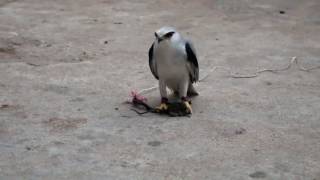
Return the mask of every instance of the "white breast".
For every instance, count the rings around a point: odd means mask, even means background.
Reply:
[[[170,41],[164,41],[166,42],[162,42],[156,47],[155,52],[155,58],[157,65],[157,71],[160,79],[164,80],[168,87],[172,89],[178,89],[179,83],[182,81],[186,81],[189,77],[187,68],[186,63],[186,55],[183,50],[181,46],[178,45],[180,44],[175,44]]]

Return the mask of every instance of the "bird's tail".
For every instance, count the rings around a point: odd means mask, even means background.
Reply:
[[[200,94],[195,90],[195,88],[191,82],[190,81],[188,88],[187,95],[190,96],[196,96]]]

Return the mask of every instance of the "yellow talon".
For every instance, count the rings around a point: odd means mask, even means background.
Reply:
[[[186,107],[186,112],[192,114],[192,108],[189,102],[188,101],[184,101],[184,103]]]
[[[154,109],[158,112],[163,112],[168,110],[168,107],[166,103],[162,103],[157,107]]]

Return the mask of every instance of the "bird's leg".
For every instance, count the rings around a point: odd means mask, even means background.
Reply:
[[[192,109],[190,103],[187,98],[186,99],[189,84],[188,81],[184,81],[186,82],[181,83],[179,89],[179,94],[182,102],[186,107],[186,113],[191,114],[192,114]]]
[[[169,99],[162,97],[161,100],[161,104],[157,107],[155,108],[156,112],[161,113],[162,112],[166,112],[168,109],[168,104],[167,106],[168,100]]]
[[[185,97],[182,97],[181,99],[182,103],[186,106],[186,113],[191,114],[192,114],[192,109],[190,101]]]
[[[163,80],[160,79],[159,82],[159,86],[161,98],[161,104],[157,107],[154,109],[158,112],[164,112],[168,110],[168,104],[167,106],[168,101],[166,87],[166,85]]]

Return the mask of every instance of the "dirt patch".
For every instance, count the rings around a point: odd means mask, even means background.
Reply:
[[[0,110],[5,110],[3,111],[8,110],[16,110],[21,108],[21,106],[19,105],[7,104],[3,104],[1,105],[0,106]]]
[[[15,54],[15,48],[10,46],[5,46],[7,47],[0,47],[0,53],[9,54]]]
[[[0,0],[0,7],[4,6],[11,3],[18,1],[16,0]]]
[[[7,45],[9,46],[0,46],[0,63],[2,58],[2,60],[7,59],[11,59],[16,57],[17,59],[16,50],[13,46]]]
[[[265,172],[259,171],[257,171],[249,175],[251,178],[256,178],[254,179],[259,178],[265,178],[267,176]]]
[[[67,94],[69,91],[68,87],[56,85],[55,84],[51,84],[44,88],[45,91],[52,92],[58,94]]]
[[[50,118],[49,120],[44,122],[45,125],[50,128],[50,132],[62,132],[76,129],[80,127],[82,125],[87,123],[87,119],[85,118],[61,118],[53,117],[55,118]]]
[[[147,143],[149,144],[147,145],[151,146],[156,147],[161,145],[163,143],[159,141],[151,141]]]
[[[9,129],[5,124],[4,122],[0,122],[0,134],[2,137],[7,134],[9,133]]]

